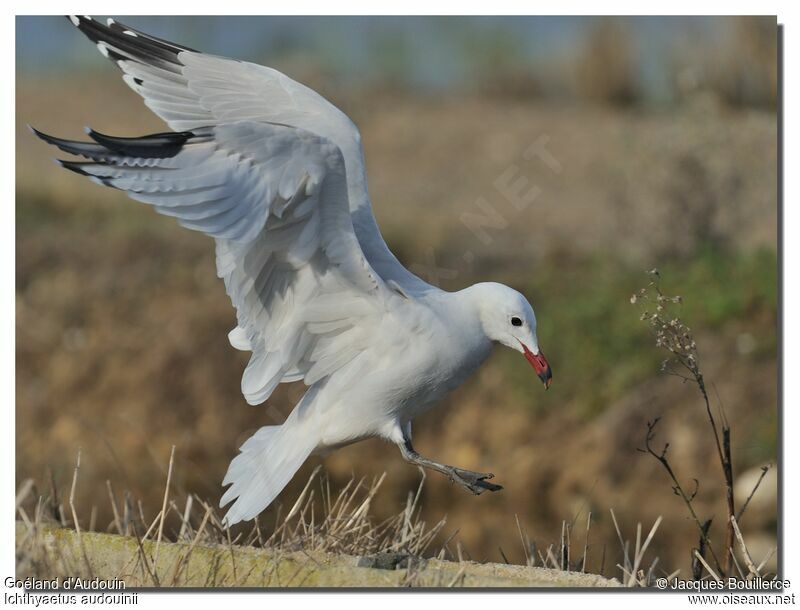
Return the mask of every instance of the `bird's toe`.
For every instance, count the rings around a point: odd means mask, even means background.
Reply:
[[[485,491],[498,491],[502,489],[502,486],[487,482],[494,477],[494,473],[481,473],[455,468],[453,468],[451,479],[460,484],[475,495],[479,495]]]

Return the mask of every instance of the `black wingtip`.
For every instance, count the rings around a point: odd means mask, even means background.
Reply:
[[[46,143],[56,147],[64,152],[75,155],[96,160],[105,158],[112,154],[112,151],[96,142],[84,142],[68,140],[49,135],[36,129],[29,124],[28,127],[34,135]]]
[[[140,39],[140,43],[145,44],[154,45],[162,49],[173,53],[177,53],[185,51],[199,53],[196,49],[154,36],[126,25],[112,18],[108,18],[107,22],[107,26],[110,30],[123,33],[129,36]]]
[[[107,25],[88,16],[70,16],[68,20],[95,44],[103,55],[114,62],[131,61],[152,65],[165,70],[175,72],[180,64],[177,56],[184,51],[193,51],[191,49],[148,35],[109,18]]]
[[[70,161],[58,159],[53,159],[56,163],[65,169],[69,170],[79,175],[88,177],[91,181],[101,185],[118,188],[114,186],[109,178],[98,176],[83,169],[86,167],[96,167],[98,164],[90,162],[82,162]]]
[[[94,20],[91,16],[87,15],[66,15],[65,17],[69,20],[72,25],[79,29],[80,29],[94,22]]]
[[[167,132],[138,137],[118,137],[105,134],[87,128],[87,133],[96,143],[117,154],[134,157],[155,158],[166,158],[176,156],[189,139],[195,135],[191,132]]]
[[[58,159],[54,159],[55,162],[63,168],[84,176],[89,176],[89,174],[81,168],[85,163],[64,160]]]
[[[28,123],[27,126],[31,133],[40,139],[48,144],[61,148],[61,145],[69,142],[69,141],[54,137],[40,131]]]

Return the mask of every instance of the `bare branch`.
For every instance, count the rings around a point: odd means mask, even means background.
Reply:
[[[761,470],[761,474],[758,479],[756,483],[736,516],[736,522],[741,523],[743,514],[744,514],[751,500],[755,494],[762,482],[764,478],[773,465],[769,464],[762,467]]]

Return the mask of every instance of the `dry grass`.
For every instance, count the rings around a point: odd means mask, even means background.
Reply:
[[[221,516],[213,506],[194,494],[179,500],[171,497],[170,490],[175,451],[170,456],[162,509],[153,517],[146,516],[142,503],[134,501],[129,493],[118,496],[107,481],[108,498],[114,517],[106,527],[96,530],[94,506],[88,521],[81,522],[74,504],[75,492],[79,481],[80,453],[77,458],[69,498],[69,517],[57,495],[37,495],[37,487],[31,479],[24,481],[17,492],[16,509],[18,517],[25,526],[24,534],[17,541],[17,577],[60,578],[91,578],[94,573],[92,562],[83,544],[81,532],[102,531],[135,538],[139,553],[126,564],[126,572],[115,577],[137,573],[142,576],[138,586],[185,586],[189,561],[196,547],[218,547],[220,553],[229,552],[233,567],[233,580],[219,578],[217,562],[212,562],[206,581],[207,586],[236,586],[244,583],[249,574],[241,574],[242,581],[237,580],[233,549],[244,547],[267,549],[279,557],[284,553],[328,553],[364,558],[357,564],[372,567],[391,562],[390,569],[406,569],[401,586],[415,586],[425,557],[464,561],[463,549],[454,531],[438,545],[433,545],[443,532],[447,521],[443,518],[430,527],[420,517],[420,499],[426,478],[424,471],[416,493],[410,494],[403,509],[390,519],[374,520],[370,508],[385,479],[385,474],[369,483],[352,479],[340,490],[332,492],[330,480],[319,467],[314,470],[291,508],[271,524],[261,523],[258,518],[233,532],[221,524]],[[585,549],[581,568],[569,561],[570,546],[562,528],[561,560],[556,561],[552,545],[538,554],[517,520],[519,535],[528,556],[527,565],[586,573],[588,543]],[[46,526],[66,527],[76,530],[80,553],[74,554],[46,543],[40,534]],[[162,538],[166,541],[187,543],[189,548],[167,565],[159,562],[159,550]],[[458,586],[462,572],[443,586]],[[303,584],[289,581],[282,586],[299,586]],[[172,525],[164,536],[165,523],[169,521]],[[629,586],[646,584],[630,580]]]
[[[274,557],[298,551],[309,553],[319,552],[355,556],[399,555],[408,558],[405,562],[406,574],[400,585],[413,586],[416,582],[417,559],[429,552],[430,546],[445,526],[444,518],[430,527],[420,518],[419,503],[424,475],[416,494],[410,494],[404,508],[391,519],[375,521],[370,512],[372,502],[385,480],[385,475],[369,483],[352,479],[340,490],[332,493],[330,480],[315,468],[292,507],[272,525],[263,524],[257,519],[248,525],[251,529],[237,528],[236,535],[221,525],[221,517],[214,507],[197,496],[188,495],[181,502],[170,497],[169,481],[172,475],[173,457],[171,454],[162,510],[153,518],[146,517],[141,502],[134,503],[127,492],[120,500],[115,494],[109,481],[107,487],[114,518],[103,531],[135,537],[139,551],[129,573],[141,573],[144,577],[139,586],[182,586],[186,584],[187,566],[197,546],[228,548],[233,566],[233,580],[219,578],[219,562],[212,562],[205,580],[206,586],[236,586],[244,583],[250,575],[241,573],[237,579],[233,548],[244,546],[266,549],[274,552]],[[17,577],[33,576],[43,578],[92,577],[92,563],[84,549],[79,557],[60,550],[56,556],[38,534],[46,524],[75,528],[81,546],[80,533],[87,525],[81,526],[72,502],[78,481],[79,455],[70,494],[71,521],[67,519],[57,497],[36,495],[36,487],[32,480],[26,480],[18,491],[16,505],[18,515],[26,527],[25,533],[17,542]],[[166,566],[159,564],[159,549],[165,524],[170,519],[176,527],[168,528],[167,538],[172,541],[189,543],[188,550]],[[146,542],[155,536],[157,541],[153,551],[146,551]],[[283,586],[302,586],[302,581],[289,580],[279,583]],[[435,555],[444,558],[448,553],[446,543]],[[88,527],[94,530],[94,509]],[[265,586],[273,583],[267,578]]]
[[[430,548],[445,525],[445,518],[429,527],[420,517],[419,502],[424,476],[416,494],[410,494],[404,508],[391,518],[376,521],[369,510],[385,479],[385,475],[370,482],[352,479],[340,490],[332,492],[330,480],[316,467],[295,502],[283,516],[279,510],[275,523],[268,524],[255,520],[233,531],[221,525],[221,516],[212,504],[195,495],[175,499],[170,493],[174,454],[170,456],[163,507],[155,516],[147,516],[144,506],[127,492],[119,496],[107,480],[108,500],[114,517],[108,525],[95,530],[94,506],[88,519],[80,520],[73,501],[78,481],[80,458],[79,454],[70,491],[69,518],[58,497],[51,494],[37,496],[37,487],[31,479],[23,482],[17,494],[16,508],[19,519],[26,525],[26,533],[17,543],[17,575],[47,578],[92,575],[92,566],[84,550],[81,557],[58,556],[54,562],[36,533],[44,524],[76,529],[80,543],[81,532],[98,531],[135,537],[140,550],[138,561],[150,580],[143,586],[181,586],[182,564],[188,563],[188,556],[181,557],[180,563],[157,572],[153,568],[158,565],[161,540],[190,543],[189,555],[196,546],[247,546],[279,552],[321,552],[355,556],[368,556],[387,553],[416,557],[431,555]],[[155,540],[154,552],[146,553],[143,545],[149,540]],[[435,555],[444,558],[448,552],[445,544]],[[173,575],[169,583],[163,577]]]
[[[115,518],[106,526],[96,529],[91,517],[82,524],[71,500],[69,518],[58,498],[49,495],[36,495],[37,488],[32,480],[26,480],[18,491],[16,508],[19,518],[27,525],[43,524],[74,528],[80,537],[81,531],[98,531],[127,536],[137,536],[143,542],[149,539],[157,541],[154,559],[158,558],[158,542],[165,541],[207,544],[234,544],[289,551],[297,550],[331,552],[352,555],[366,555],[391,552],[420,556],[426,552],[446,523],[445,518],[430,527],[419,516],[419,501],[422,484],[415,495],[409,495],[408,501],[401,511],[391,518],[376,522],[370,511],[371,503],[385,480],[385,475],[370,482],[352,479],[341,489],[332,493],[330,481],[317,466],[310,476],[296,501],[283,516],[280,508],[274,524],[263,524],[257,519],[233,532],[222,526],[222,516],[212,504],[195,495],[188,495],[181,499],[170,497],[169,486],[165,486],[163,509],[148,517],[142,503],[133,499],[130,493],[116,494],[111,483],[107,482],[108,500]],[[78,479],[76,468],[70,495],[72,500]]]
[[[16,499],[17,516],[25,526],[23,535],[18,534],[16,552],[16,578],[35,577],[42,579],[92,578],[96,571],[80,535],[100,530],[135,539],[138,551],[131,558],[119,558],[125,568],[112,577],[125,580],[138,573],[133,582],[142,587],[179,587],[198,583],[196,572],[189,581],[189,563],[198,546],[216,549],[213,561],[208,563],[204,587],[237,587],[251,582],[251,571],[237,573],[236,555],[243,546],[270,550],[276,567],[285,554],[301,552],[311,557],[315,553],[362,557],[359,566],[406,570],[399,586],[431,585],[430,579],[420,579],[426,556],[460,562],[468,560],[455,531],[438,544],[434,543],[445,530],[445,518],[430,526],[420,517],[420,499],[425,481],[424,472],[416,493],[410,494],[404,507],[390,519],[375,520],[369,510],[384,481],[385,475],[368,483],[352,479],[340,490],[332,493],[330,481],[319,467],[314,470],[291,508],[271,525],[256,520],[233,531],[221,525],[221,516],[213,506],[193,494],[179,500],[170,495],[174,453],[170,454],[163,508],[152,518],[146,516],[141,502],[135,502],[127,492],[120,499],[107,482],[108,498],[115,518],[104,528],[96,529],[94,507],[88,520],[81,523],[73,501],[79,480],[80,453],[77,458],[69,497],[70,517],[57,497],[37,494],[36,484],[28,478],[19,488]],[[606,570],[606,547],[615,541],[591,541],[592,513],[587,513],[585,529],[579,536],[575,528],[580,512],[570,521],[563,521],[559,540],[539,548],[516,518],[517,531],[525,556],[525,565],[563,571],[590,573],[591,564],[601,575],[616,576],[625,587],[651,587],[660,576],[671,581],[680,576],[681,570],[668,573],[659,567],[659,558],[647,552],[663,520],[658,517],[643,540],[642,523],[637,523],[634,543],[625,536],[612,508],[611,515],[623,561]],[[739,578],[770,577],[762,572],[774,549],[756,565],[734,520],[745,571],[734,558]],[[68,547],[51,545],[41,534],[48,525],[75,529],[79,552],[69,552]],[[169,562],[159,562],[159,550],[166,522],[170,521],[163,540],[186,544]],[[273,580],[274,574],[264,574],[263,586],[303,586],[299,570],[290,580]],[[433,585],[451,587],[463,584],[464,568],[449,582],[437,582]],[[233,575],[220,571],[222,560],[229,557]],[[716,574],[698,553],[710,576]],[[573,556],[573,545],[581,553]]]

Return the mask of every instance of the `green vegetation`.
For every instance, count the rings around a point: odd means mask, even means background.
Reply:
[[[536,307],[541,321],[539,332],[541,344],[559,378],[568,381],[552,386],[568,401],[574,404],[586,418],[602,412],[633,387],[656,374],[664,356],[650,346],[652,342],[647,327],[638,320],[639,311],[628,304],[627,298],[646,282],[645,270],[610,264],[607,260],[593,259],[563,267],[548,264],[538,269],[535,283],[522,288],[530,294],[547,294]],[[762,249],[751,253],[739,253],[708,249],[689,261],[677,260],[664,265],[661,270],[668,289],[683,296],[683,318],[702,334],[745,322],[759,326],[747,330],[755,338],[755,346],[745,357],[753,357],[776,350],[777,259],[774,251]],[[519,368],[514,354],[504,352],[502,358],[504,373],[513,381],[509,385],[519,393],[514,403],[529,404],[527,386],[523,378],[529,371]],[[700,345],[700,357],[710,350],[730,348],[716,343]]]

